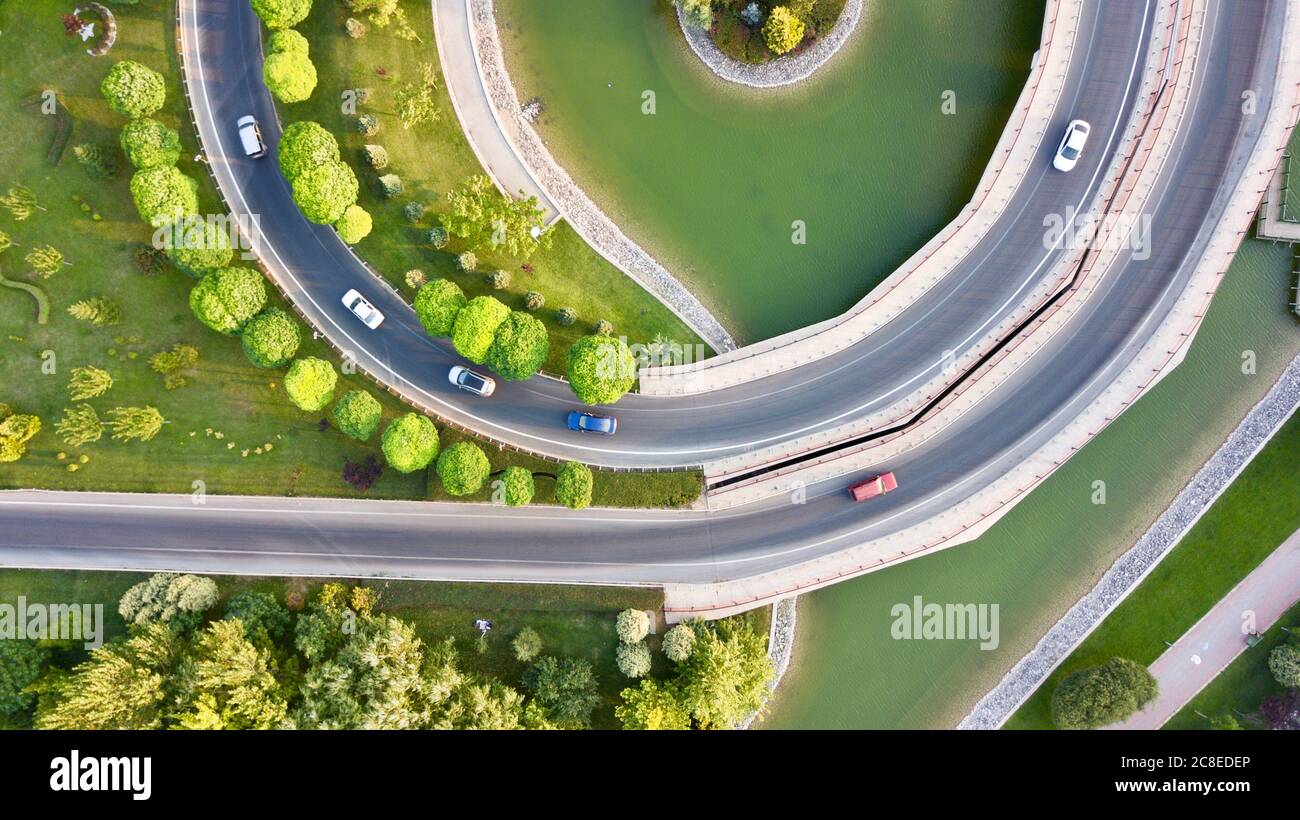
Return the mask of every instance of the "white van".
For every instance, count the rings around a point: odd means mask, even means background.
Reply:
[[[246,155],[251,158],[260,158],[268,152],[255,116],[246,115],[238,120],[237,124],[241,142]]]

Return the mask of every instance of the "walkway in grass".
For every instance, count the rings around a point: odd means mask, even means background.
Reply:
[[[48,297],[42,289],[34,285],[5,278],[2,272],[0,272],[0,286],[23,291],[31,295],[36,302],[37,310],[36,322],[40,325],[45,325],[48,320],[50,305]]]
[[[1119,729],[1158,729],[1247,648],[1245,632],[1265,632],[1300,598],[1300,530],[1297,530],[1148,668],[1159,683],[1159,695],[1151,704],[1125,721],[1106,728]]]

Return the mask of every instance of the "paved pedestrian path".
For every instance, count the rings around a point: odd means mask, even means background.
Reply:
[[[1252,631],[1263,633],[1300,598],[1300,533],[1298,529],[1149,667],[1159,686],[1159,696],[1144,709],[1111,729],[1158,729],[1247,648],[1245,632]]]

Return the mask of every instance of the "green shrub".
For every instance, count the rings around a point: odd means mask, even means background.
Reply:
[[[451,336],[453,345],[459,354],[472,362],[479,364],[484,362],[493,343],[497,329],[506,321],[510,314],[509,309],[497,299],[487,296],[480,296],[473,299],[456,315]]]
[[[313,412],[321,410],[331,402],[337,381],[337,374],[330,362],[316,357],[304,357],[293,361],[284,379],[285,391],[291,402],[304,411]]]
[[[361,441],[367,441],[377,431],[382,415],[382,406],[369,392],[354,388],[345,393],[334,406],[331,417],[335,426],[343,433],[351,438]]]
[[[287,28],[273,32],[267,39],[266,43],[268,54],[277,52],[299,54],[305,56],[309,54],[309,43],[306,37],[294,30]]]
[[[587,404],[607,404],[615,402],[631,389],[635,381],[635,359],[624,340],[612,337],[592,335],[580,338],[570,348],[567,355],[567,371],[571,388],[581,401]]]
[[[404,281],[407,287],[413,289],[417,290],[427,283],[427,276],[421,269],[413,269],[407,271],[404,275]]]
[[[527,505],[532,501],[535,491],[535,485],[533,477],[529,470],[520,466],[509,466],[503,472],[500,479],[502,483],[502,501],[508,506],[514,507]]]
[[[405,205],[403,210],[404,215],[408,222],[417,223],[422,219],[426,211],[426,206],[423,202],[417,201],[411,201]]]
[[[189,300],[191,309],[199,320],[208,327],[226,335],[236,335],[257,314],[266,306],[267,294],[263,277],[259,272],[251,269],[230,267],[216,269],[206,274],[191,290]]]
[[[1080,669],[1067,676],[1057,687],[1052,696],[1051,707],[1053,722],[1061,729],[1090,729],[1110,725],[1124,720],[1142,708],[1157,696],[1157,683],[1146,668],[1126,658],[1113,657],[1101,665]]]
[[[252,0],[251,4],[254,12],[270,30],[276,31],[294,26],[306,19],[311,9],[312,0]]]
[[[358,191],[358,182],[350,167],[341,161],[333,161],[302,170],[292,181],[293,199],[308,220],[321,224],[334,224],[343,216],[348,207],[356,202]]]
[[[263,70],[265,84],[278,101],[287,104],[297,103],[309,99],[318,82],[317,70],[305,51],[279,51],[268,54],[264,61]],[[286,34],[295,32],[280,32]]]
[[[458,313],[467,305],[467,300],[459,286],[447,279],[436,279],[420,287],[413,304],[414,311],[426,332],[433,336],[450,336]]]
[[[644,642],[622,643],[616,648],[616,663],[621,673],[629,678],[640,678],[646,675],[651,671],[652,661],[650,650]]]
[[[490,465],[487,457],[477,445],[467,441],[459,441],[442,451],[437,460],[436,471],[446,492],[453,496],[466,496],[474,494],[481,490],[490,473]]]
[[[569,461],[562,465],[557,476],[555,495],[557,502],[572,509],[582,509],[590,505],[593,486],[593,476],[591,470],[581,463]]]
[[[545,297],[539,292],[531,290],[525,293],[523,300],[526,310],[531,311],[537,311],[545,305]]]
[[[403,184],[401,178],[395,174],[387,174],[379,177],[379,181],[383,195],[387,198],[392,198],[400,195],[403,191]]]
[[[597,335],[604,336],[611,336],[614,331],[614,327],[612,323],[606,320],[602,319],[597,321],[593,328],[593,332]]]
[[[772,8],[764,25],[762,31],[765,43],[771,51],[779,55],[784,54],[791,50],[802,41],[805,31],[805,23],[784,6],[777,6]]]
[[[543,647],[542,640],[536,631],[530,627],[526,626],[519,630],[512,642],[512,647],[517,660],[524,663],[530,662],[539,654]]]
[[[350,245],[355,245],[371,233],[373,224],[371,215],[358,205],[353,204],[348,206],[343,215],[334,225],[335,229],[343,241]]]
[[[620,611],[616,619],[616,634],[620,642],[633,644],[644,640],[649,632],[650,622],[649,617],[644,610],[628,608]]]
[[[410,473],[426,468],[439,453],[439,437],[433,422],[426,417],[413,412],[402,415],[389,424],[382,436],[382,450],[386,460],[397,472]]]
[[[355,122],[355,126],[358,133],[368,137],[377,134],[379,130],[379,121],[374,115],[368,114],[363,114],[358,116]]]
[[[129,162],[137,169],[145,169],[173,165],[179,160],[181,147],[178,132],[151,118],[140,118],[129,121],[120,133],[120,145]]]
[[[571,326],[577,322],[577,313],[575,309],[571,307],[562,307],[556,313],[556,321],[563,326]]]
[[[290,314],[276,307],[268,307],[250,319],[244,327],[241,336],[241,344],[248,359],[257,367],[272,368],[283,366],[293,359],[300,345],[301,337],[298,325]]]
[[[542,322],[529,314],[517,311],[511,313],[498,327],[486,358],[487,365],[508,380],[523,380],[535,375],[545,363],[549,350],[549,336]]]
[[[159,110],[165,102],[165,84],[162,76],[146,66],[135,61],[125,60],[114,63],[101,84],[101,92],[110,107],[118,113],[131,119],[148,116]]]
[[[389,163],[389,155],[384,146],[377,144],[367,144],[362,147],[362,156],[364,161],[373,169],[380,170],[386,167]]]
[[[334,136],[316,122],[308,121],[301,121],[289,124],[281,136],[278,147],[278,162],[282,175],[291,183],[305,170],[338,162],[340,156],[338,143]]]
[[[465,251],[456,256],[456,265],[458,269],[464,272],[472,272],[477,268],[478,262],[476,254],[471,251]]]
[[[495,290],[503,290],[509,287],[511,280],[511,275],[507,270],[498,269],[489,274],[487,278],[488,285]]]
[[[130,190],[135,204],[142,219],[155,227],[198,213],[197,182],[174,167],[167,165],[137,171],[131,179]]]
[[[449,242],[449,236],[445,228],[439,226],[435,226],[428,231],[427,236],[429,242],[435,249],[440,250],[445,249]]]
[[[177,268],[191,277],[200,278],[210,271],[228,266],[234,258],[234,252],[227,233],[218,223],[199,217],[185,218],[164,227],[164,253]]]
[[[662,643],[662,648],[667,658],[676,663],[683,662],[689,658],[693,650],[696,638],[695,632],[688,624],[679,623],[668,630],[664,635]]]

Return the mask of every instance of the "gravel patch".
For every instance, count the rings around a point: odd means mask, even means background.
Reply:
[[[769,636],[769,656],[773,662],[775,672],[769,687],[768,699],[779,685],[789,666],[793,650],[795,636],[797,596],[780,599],[773,607],[771,628]],[[760,713],[756,712],[746,718],[738,728],[747,730],[758,718]]]
[[[754,88],[772,88],[794,84],[808,78],[833,57],[848,40],[861,18],[866,0],[848,0],[833,28],[804,51],[784,56],[765,64],[751,64],[735,60],[719,50],[706,31],[686,25],[680,7],[674,5],[686,42],[699,59],[716,75],[726,81]]]
[[[1077,602],[974,708],[958,727],[964,729],[998,729],[1087,635],[1122,601],[1188,531],[1300,405],[1300,355],[1296,356],[1269,392],[1251,411],[1136,544],[1115,562],[1092,590]]]
[[[492,0],[468,0],[479,73],[498,118],[520,159],[577,233],[604,257],[668,307],[718,353],[735,349],[736,342],[714,315],[677,279],[648,253],[624,234],[579,187],[556,162],[530,124],[526,115],[535,107],[527,103],[522,105],[506,69],[495,19]]]

